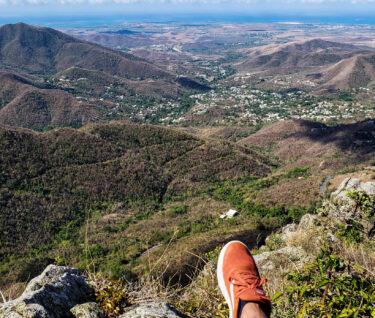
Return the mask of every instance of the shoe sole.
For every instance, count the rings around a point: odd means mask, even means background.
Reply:
[[[229,307],[230,311],[230,317],[228,318],[233,318],[233,307],[234,300],[232,301],[230,294],[226,287],[224,278],[223,267],[224,256],[227,248],[230,244],[235,243],[239,243],[246,247],[247,251],[248,250],[247,246],[243,243],[239,241],[231,241],[224,246],[219,255],[217,269],[217,277],[219,286],[222,293]]]

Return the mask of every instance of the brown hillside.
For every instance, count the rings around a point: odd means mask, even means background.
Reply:
[[[329,127],[322,124],[301,120],[290,120],[269,125],[256,133],[240,141],[240,144],[254,146],[258,149],[268,149],[269,153],[279,159],[282,166],[274,175],[279,177],[279,181],[257,195],[258,200],[272,204],[272,202],[283,202],[287,205],[292,206],[302,202],[307,203],[316,199],[321,193],[320,186],[325,178],[343,172],[361,168],[373,163],[375,155],[375,123],[373,119],[357,123]]]
[[[40,73],[44,74],[47,72],[52,73],[56,70],[55,57],[65,44],[71,42],[78,42],[74,38],[52,29],[33,26],[22,23],[10,24],[5,25],[0,28],[0,66],[18,70],[24,70],[31,73]]]
[[[83,124],[94,121],[98,113],[98,106],[86,103],[81,103],[68,93],[60,90],[41,90],[29,89],[19,95],[4,107],[0,111],[0,124],[10,126],[21,126],[40,130],[50,125],[55,126],[80,126]]]
[[[311,40],[278,45],[274,44],[262,47],[243,50],[243,53],[249,57],[235,66],[241,73],[250,73],[254,76],[255,84],[259,84],[260,87],[273,87],[275,83],[274,79],[278,76],[286,76],[290,82],[285,88],[300,88],[306,85],[310,88],[318,95],[330,94],[350,90],[354,88],[365,87],[373,87],[375,79],[375,62],[374,53],[369,50],[364,50],[353,45],[322,40],[321,38]]]
[[[10,126],[21,126],[40,130],[50,125],[54,126],[69,125],[78,126],[95,120],[99,115],[100,109],[106,108],[106,104],[99,105],[85,101],[80,101],[67,92],[56,89],[48,89],[46,85],[29,80],[20,75],[8,72],[0,72],[0,83],[2,84],[0,92],[0,124]]]
[[[106,87],[115,84],[116,86],[116,94],[128,97],[135,94],[158,97],[170,98],[174,99],[182,95],[187,92],[186,88],[175,84],[177,82],[171,82],[163,79],[153,80],[155,79],[133,80],[126,79],[118,75],[111,75],[108,73],[102,71],[86,69],[78,67],[71,67],[56,74],[57,78],[65,77],[71,81],[76,81],[81,80],[82,87],[75,87],[75,93],[82,95],[88,94],[98,97],[106,93]]]
[[[369,155],[375,151],[375,125],[373,120],[366,121],[353,124],[340,125],[331,127],[318,123],[301,120],[291,120],[276,123],[268,126],[262,129],[253,135],[240,141],[240,144],[254,145],[260,147],[272,147],[272,153],[285,162],[296,160],[301,161],[308,161],[314,159],[320,159],[325,156],[331,156],[337,153],[351,155],[359,160],[364,161],[370,159]]]
[[[322,90],[347,90],[353,88],[373,86],[375,81],[375,54],[362,54],[340,61],[323,72],[321,81],[326,83],[319,88]]]
[[[50,28],[32,26],[22,23],[4,25],[0,29],[0,66],[4,68],[10,69],[43,75],[51,75],[57,72],[73,67],[99,71],[129,79],[163,79],[169,81],[173,81],[177,84],[184,86],[184,82],[178,81],[178,77],[142,59],[130,54],[106,48],[96,44],[79,40]],[[205,89],[204,87],[197,84],[193,89]],[[186,85],[188,89],[192,87]]]
[[[116,51],[91,43],[78,40],[53,29],[35,26],[31,26],[21,23],[4,25],[0,29],[0,50],[1,54],[0,63],[3,67],[34,73],[38,73],[43,75],[52,74],[70,67],[75,66],[102,71],[112,74],[120,75],[129,78],[141,78],[152,77],[173,78],[172,75],[154,66],[147,62],[127,53]]]
[[[243,71],[269,71],[272,69],[280,71],[288,71],[305,70],[308,68],[332,64],[340,61],[344,58],[350,57],[360,51],[358,48],[352,45],[333,42],[320,39],[314,39],[310,40],[279,45],[270,45],[263,47],[251,49],[246,52],[249,57],[247,60],[236,65],[237,69]]]

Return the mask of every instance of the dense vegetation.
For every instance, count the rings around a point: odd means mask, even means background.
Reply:
[[[58,262],[67,262],[72,256],[78,263],[87,250],[77,238],[83,239],[83,228],[87,229],[87,221],[94,229],[92,233],[94,243],[88,252],[96,259],[108,258],[116,252],[113,243],[119,248],[125,242],[124,252],[127,256],[122,262],[127,263],[140,253],[144,247],[140,246],[150,230],[150,243],[168,241],[172,230],[162,225],[142,230],[134,235],[126,231],[129,225],[148,219],[166,206],[169,217],[184,216],[188,208],[183,206],[173,206],[171,202],[185,200],[195,194],[226,180],[239,180],[249,176],[255,178],[265,176],[270,170],[268,160],[251,150],[225,142],[206,141],[184,133],[157,127],[118,122],[106,125],[89,126],[79,130],[69,128],[59,129],[44,133],[0,128],[1,153],[0,166],[0,201],[2,206],[0,220],[0,248],[2,278],[9,271],[11,262],[17,279],[24,278],[22,271],[28,263],[39,259],[40,263],[57,257]],[[202,214],[197,220],[181,225],[185,234],[205,231],[203,220],[212,220],[212,216]],[[28,262],[14,262],[19,257],[27,258]]]

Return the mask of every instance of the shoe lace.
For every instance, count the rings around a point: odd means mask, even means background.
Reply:
[[[238,287],[237,292],[240,294],[250,289],[250,290],[257,289],[262,289],[262,285],[263,285],[268,281],[265,277],[261,279],[260,278],[256,273],[249,272],[243,271],[233,273],[230,277],[231,281],[235,287],[236,286]]]

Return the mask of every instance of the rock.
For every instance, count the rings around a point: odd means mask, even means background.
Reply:
[[[282,232],[281,239],[284,241],[288,239],[292,236],[293,236],[296,231],[297,231],[298,227],[298,225],[294,223],[286,225],[282,228]]]
[[[370,196],[375,196],[375,183],[373,182],[365,182],[367,183],[362,183],[361,186],[362,191],[363,191],[369,195]]]
[[[328,243],[332,244],[336,244],[337,245],[341,244],[341,241],[333,234],[328,232],[326,235],[326,239]]]
[[[304,215],[303,215],[298,226],[298,230],[302,231],[310,230],[317,226],[319,223],[319,217],[315,215],[310,214],[306,214]]]
[[[240,216],[239,212],[233,209],[230,209],[227,213],[220,215],[220,219],[228,219],[238,216]]]
[[[88,302],[92,299],[93,290],[89,286],[84,277],[80,275],[79,271],[71,268],[53,265],[49,265],[42,274],[30,281],[22,295],[18,298],[12,301],[0,305],[0,317],[5,318],[19,318],[23,317],[32,318],[60,318],[74,317],[70,311],[75,305]]]
[[[159,302],[149,302],[151,303],[146,303],[138,305],[138,306],[124,314],[123,314],[118,318],[172,318],[187,317],[182,314],[172,307],[165,303]]]
[[[355,178],[347,178],[342,181],[342,182],[336,191],[334,191],[331,195],[331,200],[333,203],[340,204],[348,204],[353,203],[353,200],[347,197],[347,192],[354,191],[363,192],[370,196],[375,196],[375,183],[373,182],[368,182],[362,183],[359,179]]]
[[[104,311],[97,303],[93,302],[87,302],[89,303],[79,304],[73,307],[70,311],[76,318],[105,318],[106,316],[105,312]]]
[[[273,251],[269,252],[265,252],[253,256],[256,263],[259,269],[265,274],[269,273],[275,270],[275,268],[282,268],[286,271],[292,267],[295,269],[298,268],[302,268],[310,259],[302,248],[296,247],[287,246],[280,249]]]
[[[346,178],[340,185],[338,189],[331,194],[331,202],[325,202],[323,206],[324,213],[322,214],[335,219],[344,224],[350,224],[352,220],[355,220],[362,225],[364,234],[369,235],[373,230],[375,225],[373,219],[365,217],[363,212],[357,207],[355,201],[347,196],[347,193],[353,191],[363,192],[369,196],[375,196],[375,182],[368,182],[364,183],[355,178]]]
[[[374,232],[375,226],[375,219],[371,218],[366,218],[361,210],[356,208],[355,201],[347,196],[347,192],[352,191],[364,191],[368,196],[373,196],[375,191],[375,182],[369,182],[363,183],[358,179],[346,178],[335,192],[332,193],[330,200],[324,200],[320,214],[307,214],[302,217],[299,224],[290,224],[283,227],[280,234],[273,234],[267,237],[266,244],[259,249],[261,253],[253,256],[262,275],[276,278],[285,273],[303,268],[306,265],[311,263],[319,252],[322,245],[326,242],[340,248],[342,242],[339,237],[334,235],[338,229],[337,225],[348,226],[352,223],[353,219],[361,223],[364,235],[369,235]],[[273,250],[269,251],[271,243],[277,247]],[[281,240],[282,244],[274,244]]]

